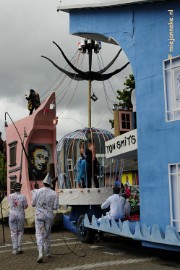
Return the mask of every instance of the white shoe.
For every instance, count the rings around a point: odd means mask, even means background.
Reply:
[[[37,263],[42,263],[43,259],[43,250],[41,246],[39,249],[39,256],[37,260]]]
[[[13,255],[17,255],[17,249],[14,249],[12,253]]]
[[[43,256],[39,256],[37,260],[37,263],[42,263],[43,259]]]
[[[47,248],[47,247],[44,243],[44,252],[45,256],[50,258],[51,256],[50,251],[49,253],[49,248]]]

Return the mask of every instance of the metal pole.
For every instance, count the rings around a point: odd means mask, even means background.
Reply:
[[[2,224],[3,238],[3,242],[5,245],[5,235],[4,222],[3,211],[2,206],[2,202],[3,198],[2,198],[0,205],[1,205],[1,212]],[[4,188],[5,180],[4,182],[5,178],[4,180],[5,176],[5,157],[3,153],[2,157],[3,165],[3,178],[2,176],[3,182],[3,196],[4,198]]]
[[[88,79],[88,128],[91,128],[91,84],[93,79],[91,69],[92,71],[92,57],[93,49],[96,54],[97,54],[101,48],[101,44],[96,41],[89,39],[87,40],[85,40],[85,41],[78,44],[78,50],[84,54],[84,53],[88,53],[89,67],[89,75],[87,81]],[[94,94],[93,94],[92,98],[95,102],[97,99],[96,95],[94,100],[93,98]],[[85,78],[84,78],[85,80],[87,79]]]
[[[22,171],[23,157],[23,152],[24,150],[22,146],[21,155],[20,168],[19,182],[20,184],[22,180]],[[24,136],[23,138],[23,146],[24,144]]]
[[[91,128],[91,80],[89,80],[88,83],[88,128]],[[91,72],[92,64],[92,42],[91,40],[91,45],[90,43],[88,49],[89,59],[89,72]]]
[[[91,128],[91,80],[89,80],[88,83],[88,128]]]
[[[14,127],[15,128],[21,142],[22,147],[24,151],[27,161],[29,161],[29,158],[25,148],[20,134],[14,122],[8,112],[5,112],[5,127],[7,123],[6,120],[6,113],[8,115]]]
[[[114,111],[114,133],[115,137],[116,137],[120,135],[120,130],[119,115],[119,110],[117,109],[115,110]]]
[[[14,126],[17,133],[21,142],[22,148],[26,157],[28,164],[28,166],[29,170],[33,170],[32,168],[32,164],[30,160],[28,155],[24,146],[24,139],[22,140],[21,136],[14,122],[8,112],[5,112],[5,127],[7,127],[6,117],[6,113],[8,115],[13,125]],[[34,173],[31,175],[33,175],[33,179],[37,185],[37,180],[35,178]],[[21,171],[20,173],[20,181],[21,179]],[[25,131],[23,132],[25,133]],[[25,134],[24,135],[25,138]]]

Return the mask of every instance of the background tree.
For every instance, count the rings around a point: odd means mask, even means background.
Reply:
[[[129,77],[125,77],[126,79],[126,81],[124,83],[125,88],[122,90],[117,90],[117,100],[118,100],[117,104],[121,106],[123,110],[123,108],[130,109],[132,109],[131,96],[132,90],[135,89],[135,82],[134,75],[132,74],[130,74]],[[114,120],[110,119],[109,121],[111,125],[111,128],[114,128]]]
[[[0,190],[1,196],[3,193],[3,196],[6,192],[7,186],[6,182],[7,176],[6,163],[6,159],[4,154],[0,153]]]

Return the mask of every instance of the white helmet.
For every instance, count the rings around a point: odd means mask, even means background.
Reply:
[[[49,172],[44,179],[43,182],[43,184],[47,184],[47,185],[51,186],[52,182],[50,177],[49,174]]]

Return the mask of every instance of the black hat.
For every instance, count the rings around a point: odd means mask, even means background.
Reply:
[[[14,186],[14,190],[16,191],[20,191],[22,186],[23,185],[19,183],[15,183]]]
[[[120,187],[116,186],[112,188],[114,189],[113,190],[114,194],[119,194],[120,192]]]

